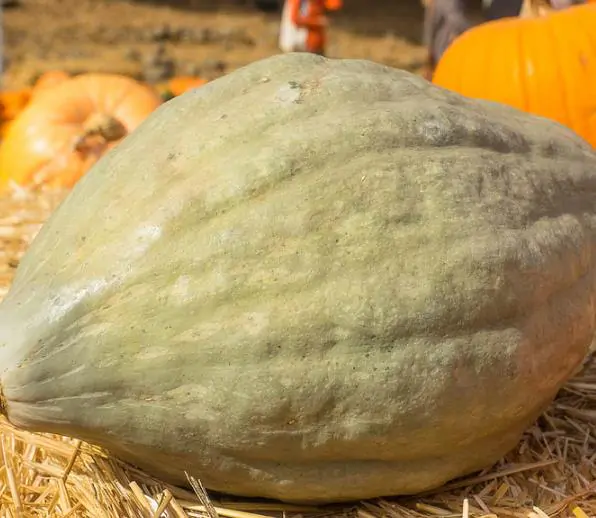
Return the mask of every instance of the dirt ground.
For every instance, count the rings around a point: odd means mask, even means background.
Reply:
[[[41,72],[52,69],[61,69],[76,73],[87,71],[105,71],[123,73],[151,82],[176,74],[197,74],[211,78],[253,61],[279,52],[277,42],[280,12],[263,13],[244,0],[15,0],[16,6],[4,8],[4,69],[2,87],[6,89],[18,88],[31,83]],[[331,14],[328,53],[332,57],[364,58],[420,73],[426,69],[426,54],[421,42],[423,12],[419,0],[344,0],[344,10]]]

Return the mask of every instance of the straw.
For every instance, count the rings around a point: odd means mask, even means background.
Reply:
[[[269,501],[257,501],[230,497],[210,498],[201,481],[188,474],[191,490],[171,486],[111,456],[99,448],[77,440],[49,434],[31,434],[17,429],[0,417],[0,518],[60,517],[83,518],[254,518],[273,517],[418,518],[454,517],[473,518],[596,518],[596,360],[593,355],[586,360],[583,370],[567,383],[549,409],[524,435],[514,451],[486,471],[447,484],[441,489],[413,497],[380,499],[352,504],[321,507],[292,505]],[[43,223],[66,195],[67,191],[14,189],[10,196],[0,197],[0,300],[6,293],[20,259]]]

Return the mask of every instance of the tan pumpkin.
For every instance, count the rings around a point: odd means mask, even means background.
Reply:
[[[7,189],[11,182],[24,186],[48,185],[71,188],[89,168],[96,161],[136,127],[155,109],[161,104],[161,99],[152,88],[125,76],[89,73],[66,79],[51,88],[39,92],[12,123],[0,148],[0,191]]]

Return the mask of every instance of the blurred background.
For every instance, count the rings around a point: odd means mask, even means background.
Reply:
[[[2,56],[0,98],[0,192],[9,186],[58,185],[70,188],[99,158],[133,130],[162,103],[250,63],[282,52],[307,51],[335,58],[366,59],[430,78],[434,84],[468,97],[499,102],[565,124],[592,145],[596,145],[596,50],[596,0],[369,0],[277,0],[2,0]]]
[[[44,71],[61,70],[74,74],[96,71],[124,74],[151,83],[182,75],[199,76],[209,80],[250,62],[279,52],[278,41],[282,6],[279,0],[3,0],[4,58],[2,87],[9,90],[30,86]],[[427,65],[427,52],[422,41],[424,10],[420,0],[344,0],[342,9],[329,14],[329,27],[326,54],[331,57],[349,57],[369,59],[424,75]],[[468,1],[465,6],[472,21],[480,17],[480,2]]]

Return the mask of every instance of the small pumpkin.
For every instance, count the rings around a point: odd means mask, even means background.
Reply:
[[[504,103],[525,111],[552,119],[571,128],[590,143],[596,146],[596,46],[594,42],[594,29],[596,25],[596,4],[579,5],[556,11],[536,0],[526,0],[520,17],[505,18],[481,24],[463,33],[447,49],[438,63],[432,79],[434,84],[470,97]]]
[[[169,100],[174,97],[178,96],[192,89],[205,85],[207,80],[194,76],[176,76],[156,86],[163,100]]]
[[[24,186],[45,185],[68,188],[73,186],[93,163],[139,125],[147,116],[161,104],[161,99],[150,87],[127,77],[118,75],[89,73],[63,80],[58,84],[35,95],[9,128],[0,147],[0,191],[6,189],[11,182]]]
[[[188,471],[208,488],[241,495],[325,502],[418,492],[491,464],[508,452],[580,365],[595,334],[596,281],[596,151],[565,126],[504,106],[470,99],[439,88],[409,73],[362,60],[332,60],[306,53],[290,53],[255,62],[205,86],[201,95],[183,95],[163,104],[124,142],[94,165],[40,231],[20,263],[10,291],[0,306],[0,409],[19,428],[76,436],[109,449],[113,454],[171,482],[184,485]]]

